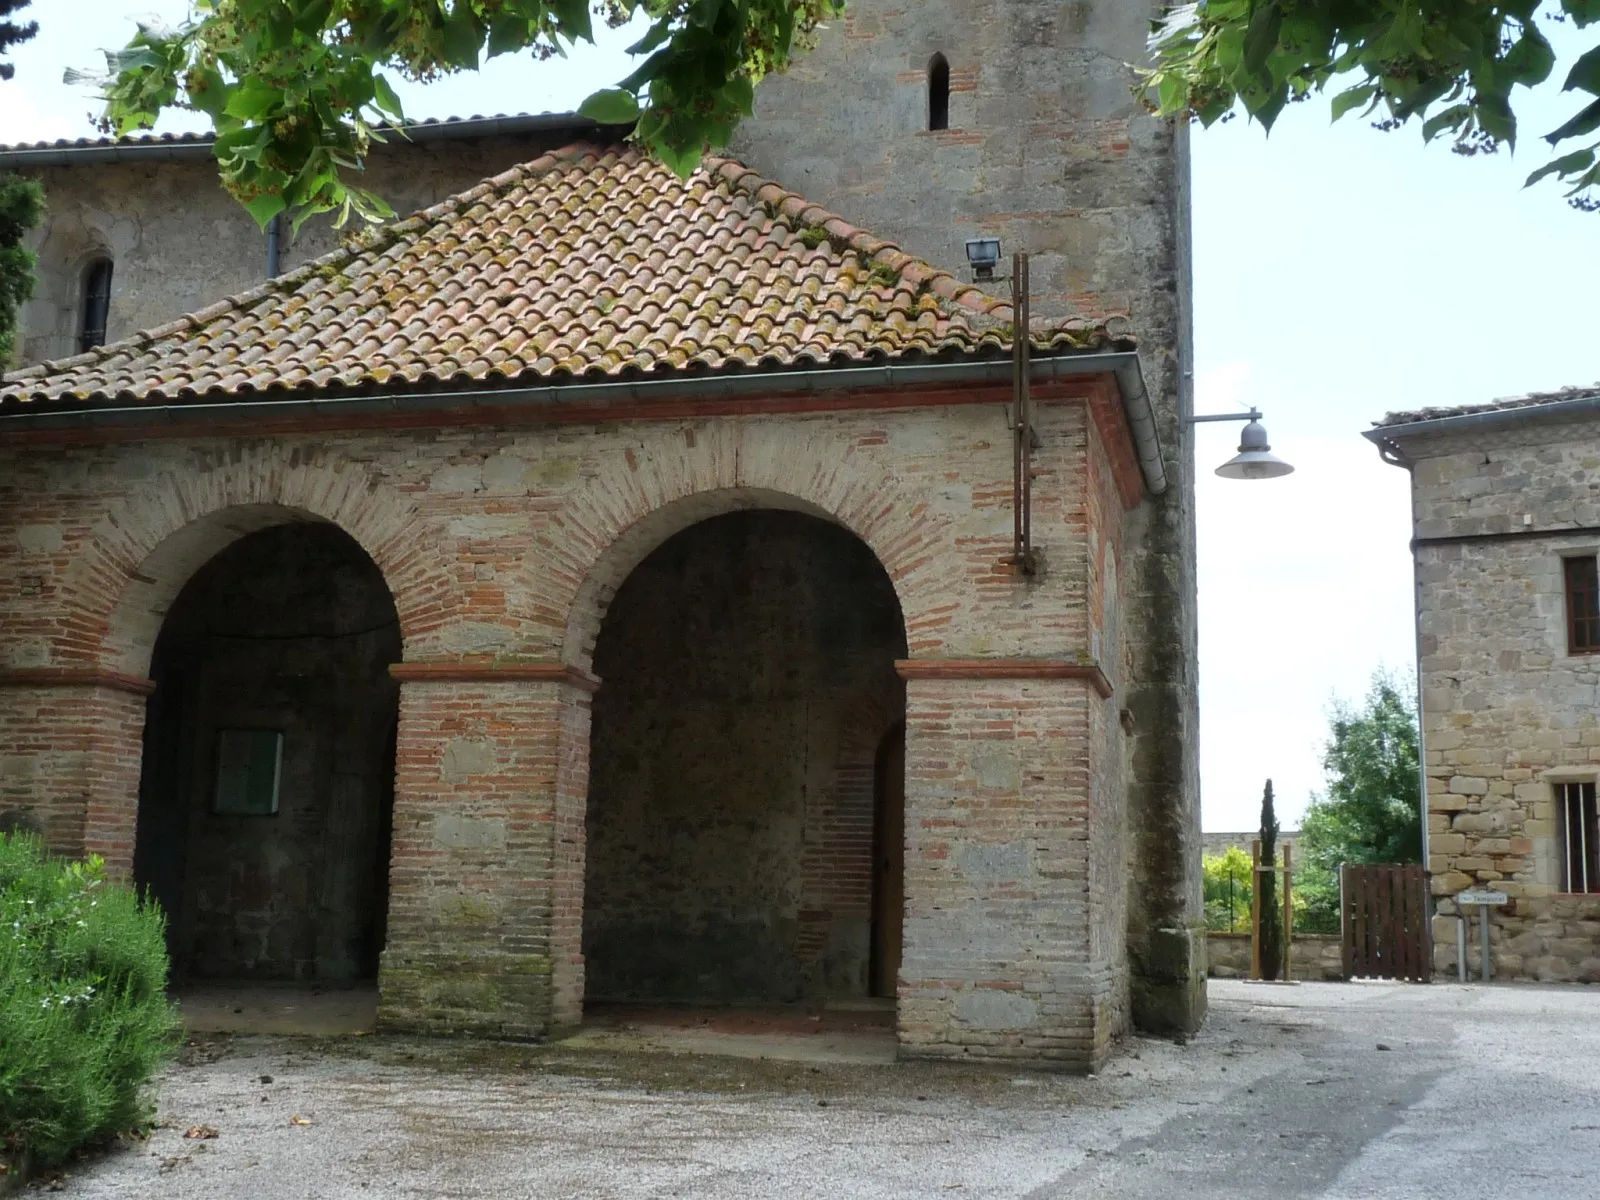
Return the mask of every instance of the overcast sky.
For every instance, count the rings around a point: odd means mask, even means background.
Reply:
[[[1196,135],[1194,161],[1196,370],[1199,411],[1261,407],[1276,451],[1299,468],[1287,479],[1249,484],[1217,480],[1209,470],[1231,455],[1240,425],[1225,422],[1199,428],[1200,693],[1204,825],[1211,830],[1248,829],[1256,823],[1263,780],[1272,777],[1285,825],[1296,821],[1312,791],[1320,789],[1328,704],[1336,697],[1358,700],[1379,666],[1409,672],[1414,663],[1407,475],[1383,464],[1359,432],[1387,410],[1461,403],[1600,380],[1600,217],[1568,209],[1555,187],[1520,188],[1526,173],[1546,160],[1534,135],[1557,125],[1573,108],[1552,86],[1525,106],[1523,151],[1484,159],[1455,157],[1442,144],[1424,149],[1414,128],[1383,135],[1352,119],[1330,127],[1325,101],[1292,107],[1269,139],[1241,120]],[[0,85],[0,143],[87,135],[94,98],[61,83],[63,67],[98,67],[97,47],[122,44],[133,31],[127,13],[183,14],[183,3],[75,0],[32,6],[42,32],[15,52],[16,79]],[[530,68],[524,59],[497,59],[484,74],[400,89],[409,117],[571,109],[591,90],[624,74],[619,40],[599,50]],[[175,118],[162,129],[200,128]]]

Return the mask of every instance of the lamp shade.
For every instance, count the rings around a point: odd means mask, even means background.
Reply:
[[[1255,480],[1281,477],[1293,472],[1294,466],[1271,454],[1265,429],[1258,421],[1252,420],[1243,428],[1238,455],[1217,468],[1215,473],[1222,478],[1242,480]]]

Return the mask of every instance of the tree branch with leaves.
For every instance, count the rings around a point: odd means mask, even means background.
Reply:
[[[31,39],[37,34],[38,26],[36,21],[21,22],[9,19],[31,5],[31,0],[0,0],[0,54],[8,53],[13,47]],[[14,77],[15,67],[10,62],[0,61],[0,81],[10,80]]]
[[[211,118],[222,182],[263,226],[285,212],[298,224],[318,212],[378,221],[394,214],[381,197],[353,182],[374,143],[400,136],[404,115],[391,78],[421,81],[476,68],[487,58],[521,51],[543,60],[596,38],[590,0],[198,0],[191,20],[171,30],[144,25],[125,49],[107,55],[105,128],[119,136],[150,127],[169,107],[196,111]],[[644,15],[650,28],[629,52],[647,57],[625,80],[590,97],[579,111],[604,123],[634,123],[633,137],[685,176],[711,148],[725,145],[739,119],[752,111],[755,86],[766,74],[784,69],[822,21],[842,10],[843,0],[603,0],[598,16],[613,27]]]
[[[39,183],[8,172],[0,172],[0,371],[4,371],[12,359],[21,306],[34,294],[36,257],[23,243],[27,233],[39,223],[44,211],[44,192]]]
[[[1409,683],[1380,671],[1374,676],[1366,698],[1359,707],[1341,703],[1333,707],[1323,761],[1327,780],[1326,792],[1313,798],[1302,824],[1297,888],[1307,904],[1307,928],[1331,931],[1338,929],[1340,864],[1420,863],[1422,852],[1422,812],[1418,723]]]
[[[1515,145],[1519,134],[1514,89],[1535,87],[1550,78],[1558,57],[1539,24],[1548,20],[1587,29],[1600,23],[1599,0],[1240,0],[1203,0],[1173,7],[1151,36],[1154,67],[1142,73],[1141,91],[1162,115],[1189,113],[1207,126],[1228,117],[1238,106],[1269,129],[1288,104],[1334,88],[1332,116],[1381,114],[1380,129],[1418,122],[1425,141],[1449,137],[1458,153],[1477,154]],[[1566,74],[1563,91],[1578,93],[1571,118],[1542,136],[1560,154],[1528,176],[1528,185],[1553,175],[1565,183],[1570,204],[1590,212],[1600,206],[1600,43],[1582,53]]]

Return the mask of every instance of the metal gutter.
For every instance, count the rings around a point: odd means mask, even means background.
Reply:
[[[136,161],[191,161],[212,158],[213,134],[197,135],[178,135],[169,140],[156,136],[147,140],[135,138],[109,144],[99,143],[0,148],[0,168],[22,169]],[[573,113],[547,113],[456,119],[378,127],[381,132],[396,132],[404,135],[385,143],[424,142],[569,130],[578,131],[611,128]]]
[[[1140,362],[1136,352],[1115,356],[1125,360],[1114,369],[1142,472],[1149,490],[1156,495],[1163,494],[1167,488],[1162,449],[1152,404],[1144,383]]]
[[[1362,436],[1380,446],[1397,438],[1464,432],[1512,427],[1551,418],[1600,414],[1600,393],[1575,399],[1454,415],[1401,424],[1379,426],[1362,432]]]
[[[808,370],[679,377],[655,380],[575,382],[534,387],[486,388],[464,391],[271,399],[84,408],[38,412],[0,412],[0,435],[13,430],[65,429],[86,426],[131,426],[187,422],[210,412],[238,417],[322,414],[412,413],[453,409],[492,410],[513,407],[615,401],[647,402],[682,397],[815,393],[872,388],[907,388],[919,385],[1006,384],[1014,377],[1010,358],[1001,360],[821,368]],[[1168,488],[1155,423],[1136,352],[1034,356],[1031,361],[1030,380],[1042,382],[1088,374],[1111,374],[1116,379],[1147,490],[1157,495]]]

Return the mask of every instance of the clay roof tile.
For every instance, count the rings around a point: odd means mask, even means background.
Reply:
[[[430,381],[529,384],[560,373],[586,378],[745,366],[772,368],[1009,348],[1011,306],[867,233],[731,159],[711,158],[686,182],[635,149],[577,144],[542,155],[387,227],[366,231],[344,248],[228,300],[93,351],[0,376],[0,405],[77,401],[162,402],[193,397],[419,385]],[[1131,346],[1099,325],[1073,321],[1035,327],[1036,344],[1068,350]]]

